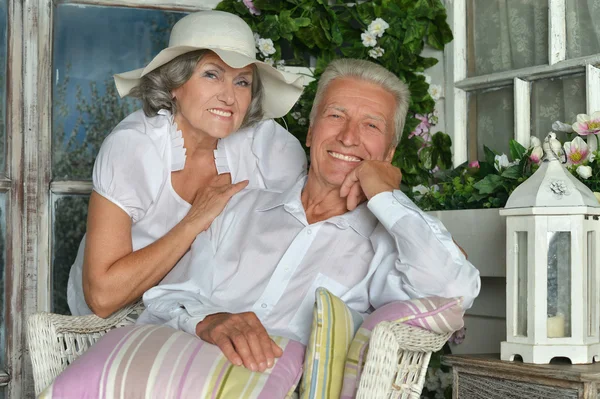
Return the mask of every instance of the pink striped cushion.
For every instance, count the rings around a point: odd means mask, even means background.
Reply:
[[[368,344],[372,331],[380,321],[397,321],[438,333],[442,334],[459,330],[464,324],[463,319],[462,298],[450,298],[430,297],[390,303],[378,309],[367,317],[355,335],[349,349],[345,364],[341,399],[349,399],[354,398],[358,389],[358,385],[368,350]]]
[[[232,365],[224,356],[218,347],[207,343],[192,335],[163,326],[137,325],[115,329],[107,334],[71,365],[41,394],[40,398],[66,399],[71,398],[116,398],[128,399],[143,398],[208,398],[212,399],[237,398],[285,398],[293,392],[301,376],[304,351],[304,346],[298,342],[276,337],[272,337],[284,351],[283,356],[275,361],[275,366],[263,373],[252,372],[245,368]]]

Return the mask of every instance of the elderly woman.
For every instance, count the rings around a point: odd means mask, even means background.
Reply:
[[[280,71],[256,60],[253,34],[247,24],[237,16],[219,11],[204,11],[185,16],[172,29],[169,46],[162,51],[144,68],[114,76],[120,96],[129,95],[141,99],[144,108],[126,117],[106,138],[97,157],[93,173],[93,190],[89,203],[87,230],[70,273],[68,292],[69,307],[74,315],[93,313],[105,317],[141,297],[143,293],[161,281],[188,249],[197,235],[207,229],[232,196],[247,186],[282,190],[293,184],[306,170],[306,157],[298,141],[269,118],[280,117],[288,112],[303,91],[299,76]]]

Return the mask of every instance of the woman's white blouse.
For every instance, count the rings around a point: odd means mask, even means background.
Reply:
[[[147,117],[140,109],[126,118],[105,138],[96,159],[92,176],[93,190],[124,210],[132,219],[132,244],[135,251],[147,246],[163,236],[182,220],[192,206],[175,193],[171,181],[171,172],[182,170],[186,159],[183,137],[176,125],[170,112],[162,109],[156,117]],[[249,180],[248,188],[266,188],[282,191],[292,186],[306,171],[306,155],[298,140],[273,120],[266,120],[250,128],[246,128],[218,141],[217,148],[214,152],[216,168],[219,174],[230,173],[233,182]],[[92,313],[85,302],[82,285],[82,272],[85,241],[85,235],[80,245],[75,262],[71,267],[67,289],[68,305],[73,315],[83,315]]]

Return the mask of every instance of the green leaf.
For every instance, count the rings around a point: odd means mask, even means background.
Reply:
[[[527,149],[515,140],[510,140],[509,144],[510,152],[511,157],[513,161],[518,159],[521,160],[527,152]]]
[[[294,21],[296,26],[299,27],[305,27],[310,25],[310,19],[305,17],[301,17],[299,18],[295,18]]]
[[[513,165],[502,172],[501,176],[506,178],[513,179],[517,179],[522,176],[521,169],[519,165]]]
[[[484,148],[485,160],[486,162],[492,165],[494,165],[495,161],[495,157],[497,154],[486,146],[484,144]]]
[[[503,179],[500,175],[491,174],[493,175],[488,175],[482,180],[474,184],[474,187],[478,190],[480,194],[491,194],[498,190],[498,189],[502,187]]]

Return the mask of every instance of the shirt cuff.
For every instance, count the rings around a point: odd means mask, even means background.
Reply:
[[[394,190],[393,192],[385,191],[376,195],[369,200],[367,204],[368,208],[377,218],[388,231],[396,224],[398,220],[410,213],[419,211],[415,204],[403,193],[399,190]]]
[[[197,317],[185,316],[181,322],[181,329],[186,332],[192,335],[196,336],[196,326],[206,318],[204,316],[200,317]]]

